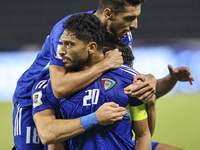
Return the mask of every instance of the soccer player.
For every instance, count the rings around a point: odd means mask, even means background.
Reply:
[[[74,138],[69,140],[69,149],[100,149],[104,147],[106,149],[133,149],[134,145],[131,134],[132,134],[130,123],[128,114],[122,121],[114,123],[113,126],[98,126],[96,129],[94,126],[98,125],[99,123],[94,112],[103,104],[106,102],[117,102],[122,107],[126,107],[129,102],[128,96],[124,94],[123,88],[130,83],[132,83],[132,76],[138,73],[129,67],[124,65],[121,69],[129,70],[130,74],[125,71],[119,70],[111,74],[107,73],[85,89],[77,94],[70,95],[70,96],[60,100],[56,98],[53,94],[50,82],[48,83],[47,97],[51,103],[51,107],[55,110],[61,110],[63,114],[66,114],[66,110],[73,111],[76,115],[71,117],[64,115],[68,119],[74,119],[81,116],[79,127],[81,123],[83,129],[88,132],[81,134],[79,138],[72,142]],[[89,14],[79,14],[73,16],[67,20],[65,27],[66,29],[63,33],[61,39],[63,45],[60,51],[62,57],[66,68],[69,72],[80,71],[92,66],[105,58],[102,49],[103,49],[104,35],[104,28],[99,19],[93,15]],[[136,137],[136,149],[151,149],[151,137],[148,125],[147,115],[138,116],[135,112],[138,120],[134,122]],[[43,95],[40,87],[47,87],[44,83],[48,81],[44,79],[38,82],[33,90],[34,92],[33,96],[35,109],[39,110],[45,102],[41,99]],[[35,121],[40,135],[40,126],[45,124],[48,122],[38,122],[37,113],[33,116]],[[128,49],[127,54],[131,54],[126,58],[130,58],[128,62],[124,62],[132,65],[133,56],[130,49]],[[131,105],[142,105],[142,102],[134,98],[129,98],[132,100]],[[66,102],[63,106],[59,105],[64,101],[67,101],[72,102],[69,106]],[[116,79],[111,79],[111,76],[117,76]],[[109,82],[113,82],[108,87]],[[123,76],[119,77],[122,72]],[[88,115],[89,116],[81,117],[84,115]],[[42,85],[41,81],[45,81]],[[108,90],[112,88],[116,90]],[[58,114],[56,118],[60,118]],[[118,132],[123,129],[123,132]],[[58,141],[64,139],[57,139]],[[102,82],[104,84],[98,84]],[[76,111],[78,107],[78,111]],[[93,127],[93,129],[89,129]]]
[[[131,149],[134,147],[137,149],[150,149],[149,144],[150,132],[148,128],[147,118],[145,104],[134,98],[130,98],[123,93],[123,88],[132,81],[132,76],[138,73],[136,71],[126,65],[122,65],[119,69],[105,73],[96,81],[85,89],[78,93],[71,95],[60,100],[56,98],[53,94],[50,82],[49,81],[47,95],[45,90],[50,76],[42,75],[45,77],[37,82],[33,89],[33,100],[34,98],[33,109],[34,118],[40,137],[44,144],[50,144],[68,139],[78,134],[84,133],[68,141],[70,149],[98,149],[104,147],[110,149],[120,148],[121,149]],[[87,14],[80,14],[72,17],[68,20],[65,27],[66,29],[63,33],[61,40],[63,43],[60,53],[68,71],[78,71],[90,67],[99,61],[104,58],[99,39],[101,36],[101,29],[104,28],[98,25],[93,15]],[[125,107],[129,103],[132,105],[137,107],[131,107],[132,117],[134,121],[133,126],[136,133],[136,148],[132,140],[131,131],[128,116],[125,116],[123,120],[119,122],[117,122],[110,126],[100,126],[93,128],[91,128],[99,124],[96,116],[94,112],[102,104],[110,101],[117,102],[121,106]],[[73,119],[79,117],[79,124],[69,125],[68,129],[64,129],[69,132],[68,135],[62,133],[63,129],[58,128],[63,126],[61,122],[57,121],[56,125],[60,125],[55,130],[52,122],[56,122],[53,109],[58,111],[61,110],[65,117],[69,119]],[[104,44],[104,50],[117,47],[122,53],[125,63],[131,65],[134,57],[130,49],[118,41],[115,43],[107,38],[107,44]],[[152,142],[152,148],[158,147],[163,148],[170,148],[179,149],[168,145],[160,144],[156,142]],[[50,132],[47,131],[50,125],[54,132]],[[48,143],[44,137],[45,132],[47,137]],[[98,38],[95,38],[95,33],[98,33]],[[142,112],[136,111],[142,108]],[[60,118],[60,114],[58,112],[57,117]],[[44,72],[48,74],[48,69]],[[47,112],[48,112],[50,116],[46,116]],[[50,136],[52,133],[56,136]],[[89,115],[87,116],[81,117],[83,115]],[[49,106],[49,99],[51,104]],[[82,128],[79,127],[81,123]],[[144,132],[145,131],[145,136],[143,136]],[[144,144],[148,141],[147,145]],[[90,18],[85,16],[90,16]]]
[[[62,45],[60,38],[63,32],[62,26],[64,21],[72,16],[69,15],[56,24],[52,30],[50,34],[46,39],[44,44],[40,52],[35,60],[28,70],[22,75],[18,81],[13,98],[14,109],[13,112],[13,131],[15,147],[20,150],[21,149],[39,149],[39,143],[37,134],[35,126],[31,116],[32,109],[31,90],[34,84],[37,79],[39,74],[43,69],[46,66],[50,63],[50,72],[53,91],[56,97],[59,98],[72,94],[84,88],[93,82],[99,77],[106,71],[110,69],[116,68],[120,66],[122,62],[121,57],[121,53],[118,53],[117,50],[110,52],[105,55],[105,59],[93,66],[86,70],[80,72],[72,73],[67,73],[66,69],[63,67],[63,63],[58,54],[59,49]],[[137,18],[140,13],[142,0],[141,1],[137,0],[130,1],[128,0],[119,0],[118,3],[113,3],[117,1],[109,0],[100,0],[98,10],[91,11],[87,12],[97,16],[101,21],[106,29],[114,35],[121,39],[126,44],[130,45],[132,39],[130,30],[137,27]],[[155,91],[156,83],[163,86],[156,89],[156,95],[161,95],[167,93],[176,84],[177,78],[176,80],[170,75],[165,78],[156,82],[155,78],[151,75],[146,75],[138,74],[140,75],[134,76],[134,80],[140,78],[146,78],[139,84],[133,84],[133,86],[126,89],[126,93],[136,97],[141,100],[148,101],[151,97]],[[189,71],[189,78],[186,80],[192,82],[193,78]],[[178,72],[186,69],[184,68],[180,68]]]

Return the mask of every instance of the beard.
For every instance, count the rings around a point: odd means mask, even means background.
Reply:
[[[87,59],[83,58],[77,58],[79,59],[75,59],[71,61],[71,65],[65,65],[65,67],[68,73],[69,72],[77,72],[83,70],[83,68],[84,68],[87,61]]]

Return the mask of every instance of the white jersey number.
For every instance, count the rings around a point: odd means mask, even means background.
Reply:
[[[27,126],[26,129],[26,144],[30,144],[31,142],[31,130],[32,130],[32,142],[35,144],[39,144],[40,143],[40,139],[38,134],[37,131],[36,127],[33,128],[33,131],[31,128],[31,126]]]
[[[83,106],[88,106],[92,104],[97,104],[98,103],[99,95],[99,89],[94,89],[90,90],[84,91],[88,94],[84,96],[83,101]]]

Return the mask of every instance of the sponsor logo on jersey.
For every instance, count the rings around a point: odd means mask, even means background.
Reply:
[[[101,82],[103,86],[105,91],[107,91],[114,87],[114,86],[116,83],[117,82],[113,79],[105,77],[106,78],[102,78],[101,81]]]
[[[41,100],[42,96],[42,91],[39,91],[33,94],[33,108],[34,108],[42,104],[42,98]]]

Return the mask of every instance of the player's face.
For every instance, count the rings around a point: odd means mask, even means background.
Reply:
[[[111,19],[109,23],[107,28],[108,32],[112,33],[114,36],[118,37],[118,39],[122,40],[123,38],[127,36],[127,32],[133,30],[133,29],[137,29],[138,25],[138,22],[137,17],[140,15],[141,11],[141,4],[134,6],[126,6],[124,12],[119,12],[117,15],[113,14],[113,19]]]
[[[88,57],[88,53],[86,51],[86,45],[81,40],[77,39],[75,35],[72,34],[74,33],[69,32],[66,30],[65,29],[61,37],[61,40],[63,44],[59,52],[63,60],[64,65],[68,72],[69,71],[76,71],[80,70],[87,61]]]

